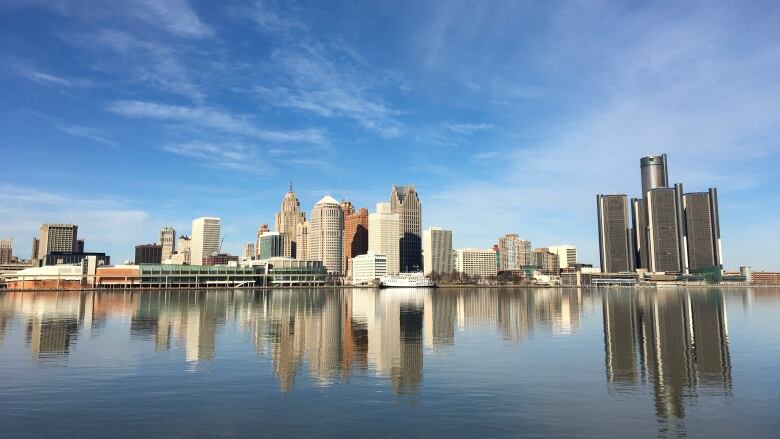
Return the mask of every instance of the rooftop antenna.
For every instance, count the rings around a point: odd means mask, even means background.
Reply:
[[[289,187],[288,192],[292,193],[293,191],[292,179],[289,184]]]

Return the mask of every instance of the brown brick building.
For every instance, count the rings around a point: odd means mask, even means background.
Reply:
[[[352,208],[350,213],[345,215],[344,220],[344,261],[345,273],[349,273],[350,268],[349,261],[356,256],[366,254],[368,250],[368,221],[369,213],[366,208],[361,208],[356,212]]]

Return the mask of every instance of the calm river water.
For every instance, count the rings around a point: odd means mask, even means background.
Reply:
[[[514,289],[441,289],[433,290],[309,290],[94,293],[0,293],[0,437],[257,437],[266,436],[345,437],[493,437],[497,436],[610,437],[778,437],[780,433],[780,289],[721,289],[715,288],[640,290]]]

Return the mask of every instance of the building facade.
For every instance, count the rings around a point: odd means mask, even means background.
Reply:
[[[438,227],[432,227],[424,231],[423,236],[423,270],[426,275],[439,274],[449,274],[452,270],[452,231],[443,229]]]
[[[369,252],[366,254],[359,255],[352,259],[352,285],[363,285],[371,283],[380,278],[387,275],[388,261],[385,255]]]
[[[399,214],[393,212],[390,203],[377,203],[376,212],[369,214],[368,225],[368,251],[376,254],[380,254],[385,256],[387,260],[387,275],[397,275],[400,271],[400,251],[401,231],[400,218]]]
[[[173,254],[170,260],[172,264],[177,264],[181,265],[184,264],[188,265],[191,264],[191,238],[185,235],[181,235],[178,239],[177,251]]]
[[[577,264],[577,251],[576,246],[572,245],[560,245],[556,246],[552,246],[548,247],[549,251],[553,253],[558,257],[559,267],[560,269],[569,268],[574,268]]]
[[[305,221],[296,226],[296,259],[301,260],[308,260],[313,259],[310,257],[309,246],[309,221]]]
[[[350,205],[350,209],[345,210],[344,225],[344,263],[345,273],[350,273],[350,260],[360,255],[366,254],[368,250],[368,239],[369,233],[368,229],[369,213],[367,208],[361,208],[356,212]],[[342,208],[345,206],[342,201]]]
[[[343,275],[342,265],[343,261],[342,251],[343,241],[343,212],[339,203],[332,196],[325,196],[314,205],[309,226],[309,252],[310,259],[322,261],[330,275]]]
[[[523,240],[521,240],[517,234],[507,234],[499,238],[498,247],[499,262],[498,271],[505,271],[520,270],[528,258],[524,255],[527,250],[523,244]]]
[[[260,260],[276,257],[284,257],[284,245],[287,240],[284,235],[278,232],[268,232],[259,237],[259,246],[257,250],[257,255]]]
[[[599,238],[600,266],[602,271],[608,273],[616,273],[633,271],[635,254],[632,244],[632,233],[628,217],[627,195],[597,195],[597,203]]]
[[[13,260],[13,241],[10,237],[9,239],[4,239],[0,240],[0,264],[10,264]]]
[[[534,253],[535,257],[535,264],[537,269],[544,274],[551,275],[557,275],[560,271],[560,264],[558,255],[550,251],[549,248],[537,248]]]
[[[296,236],[297,225],[305,222],[305,213],[301,211],[299,200],[292,187],[291,182],[289,188],[282,201],[280,211],[276,214],[275,223],[275,230],[282,235],[283,243],[283,247],[282,252],[284,257],[296,258],[297,243]]]
[[[471,276],[485,277],[497,275],[496,252],[491,249],[482,249],[468,248],[454,250],[455,267],[455,271]]]
[[[400,223],[399,270],[402,272],[409,272],[420,271],[422,267],[422,244],[421,213],[421,204],[414,185],[407,186],[393,186],[390,197],[390,205],[392,213],[398,214]]]
[[[162,260],[163,245],[159,244],[144,244],[135,246],[135,258],[134,260],[135,264],[160,264]]]
[[[78,252],[78,226],[73,224],[42,224],[39,229],[38,248],[36,255],[36,259],[44,259],[45,256],[53,252],[72,253]]]
[[[646,198],[647,232],[648,270],[652,272],[680,273],[684,272],[681,257],[681,250],[679,214],[679,208],[677,200],[677,191],[673,188],[655,188],[648,191]]]
[[[714,267],[722,269],[720,234],[717,200],[717,192],[715,188],[710,188],[708,192],[699,192],[684,194],[683,201],[685,216],[685,231],[689,270],[694,274]]]
[[[160,244],[162,247],[162,260],[170,259],[176,251],[176,233],[172,226],[166,226],[161,229],[160,234]]]
[[[190,243],[191,249],[191,265],[204,265],[204,257],[218,253],[220,249],[220,235],[221,231],[220,218],[214,217],[201,217],[192,221],[192,235]]]
[[[243,244],[242,255],[242,257],[252,259],[250,258],[255,258],[257,255],[256,248],[256,244],[251,242],[248,242]]]

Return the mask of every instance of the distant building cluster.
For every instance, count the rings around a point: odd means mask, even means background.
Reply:
[[[419,273],[439,283],[531,284],[544,285],[635,285],[645,282],[695,282],[708,281],[780,283],[780,276],[773,273],[753,273],[748,266],[731,273],[723,272],[717,191],[683,193],[682,184],[668,185],[667,155],[643,157],[640,162],[642,197],[629,199],[625,194],[597,195],[600,268],[579,261],[576,246],[567,244],[537,247],[516,233],[506,233],[488,248],[453,248],[453,231],[435,226],[422,231],[422,205],[415,185],[392,186],[388,200],[378,202],[373,211],[326,195],[316,202],[307,217],[291,184],[284,195],[273,225],[261,224],[253,241],[244,243],[240,256],[222,251],[223,238],[220,217],[200,217],[192,220],[190,235],[179,235],[171,225],[159,230],[159,243],[137,244],[133,261],[112,267],[109,255],[85,251],[75,224],[41,224],[38,237],[33,238],[31,261],[19,263],[13,252],[13,240],[0,239],[0,274],[18,271],[21,285],[52,285],[79,288],[85,285],[108,287],[137,287],[270,286],[320,285],[333,284],[376,285],[381,278]]]
[[[705,192],[684,192],[682,184],[669,185],[666,154],[643,157],[640,162],[642,194],[640,198],[629,199],[626,194],[597,195],[598,226],[601,270],[610,273],[631,272],[638,270],[643,272],[685,275],[709,272],[722,273],[723,268],[717,190],[712,188]]]

